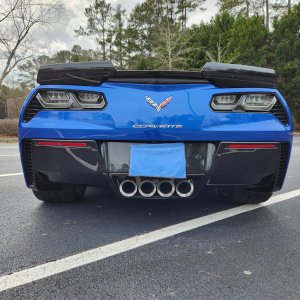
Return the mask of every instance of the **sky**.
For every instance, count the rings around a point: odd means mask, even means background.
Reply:
[[[66,13],[63,19],[58,23],[49,25],[42,30],[36,30],[35,36],[40,40],[42,47],[41,52],[48,54],[53,54],[60,50],[68,49],[70,50],[74,44],[80,44],[85,50],[90,48],[95,49],[96,46],[94,42],[86,38],[80,37],[75,37],[74,30],[79,28],[80,25],[84,26],[86,22],[86,19],[84,15],[84,9],[94,2],[94,0],[64,0],[63,2],[66,8]],[[204,12],[199,11],[189,15],[189,25],[194,24],[198,24],[202,21],[208,21],[216,13],[218,9],[216,5],[217,0],[207,0],[206,6],[207,10]],[[136,4],[142,2],[142,0],[113,0],[109,1],[114,5],[120,3],[128,12],[131,11]]]

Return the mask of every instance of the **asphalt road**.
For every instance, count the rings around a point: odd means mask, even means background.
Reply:
[[[222,202],[213,191],[207,191],[201,199],[191,201],[181,200],[150,201],[117,200],[108,190],[99,188],[89,189],[83,202],[71,204],[45,204],[35,199],[30,190],[26,190],[22,175],[5,176],[22,172],[16,144],[0,144],[0,279],[23,270],[33,275],[33,279],[29,276],[26,284],[0,292],[0,299],[300,299],[300,196],[266,206],[228,218],[224,217],[230,208],[239,209],[233,205]],[[165,227],[173,225],[180,231],[185,221],[196,220],[200,224],[207,216],[212,216],[208,225],[198,225],[192,230],[184,230],[176,235],[169,234],[166,238],[159,238],[153,242],[147,241],[143,246],[131,250],[125,248],[117,255],[109,255],[104,259],[96,259],[90,264],[81,263],[79,267],[73,268],[71,263],[61,259],[77,254],[83,257],[87,250],[111,245],[143,234],[150,235],[156,230],[162,235]],[[278,193],[284,196],[288,192],[300,189],[300,138],[296,137],[294,141],[291,163],[283,190]],[[39,280],[34,280],[35,272],[30,271],[32,267],[42,265],[47,262],[58,262],[53,268],[53,275]],[[64,262],[66,270],[55,275],[55,268],[60,268]],[[215,213],[221,213],[220,220],[214,219]]]

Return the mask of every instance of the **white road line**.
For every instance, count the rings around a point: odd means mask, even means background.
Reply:
[[[7,177],[16,176],[23,175],[23,173],[12,173],[10,174],[0,174],[0,177]]]
[[[118,254],[167,238],[182,233],[222,220],[244,213],[284,201],[288,200],[295,197],[300,196],[300,189],[297,190],[274,196],[267,202],[259,205],[246,205],[219,212],[167,227],[120,241],[111,244],[86,251],[64,258],[54,261],[46,263],[24,270],[0,277],[0,292],[26,284],[85,265],[93,263]]]

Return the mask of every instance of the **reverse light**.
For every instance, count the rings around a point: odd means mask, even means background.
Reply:
[[[211,107],[216,111],[259,111],[263,112],[270,111],[274,105],[277,101],[277,98],[273,94],[261,93],[251,93],[247,94],[233,94],[215,95],[211,102]]]
[[[42,105],[46,108],[69,108],[73,103],[70,93],[62,91],[40,91],[36,96],[36,97]]]
[[[105,106],[105,102],[104,98],[102,94],[90,93],[78,93],[78,100],[80,105],[85,108],[97,108],[101,109],[102,108]]]

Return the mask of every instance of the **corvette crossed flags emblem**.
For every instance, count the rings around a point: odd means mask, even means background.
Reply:
[[[166,106],[171,102],[172,98],[172,96],[170,96],[160,103],[159,105],[153,100],[148,96],[145,96],[147,102],[153,107],[158,111],[156,112],[160,112],[160,110]]]

